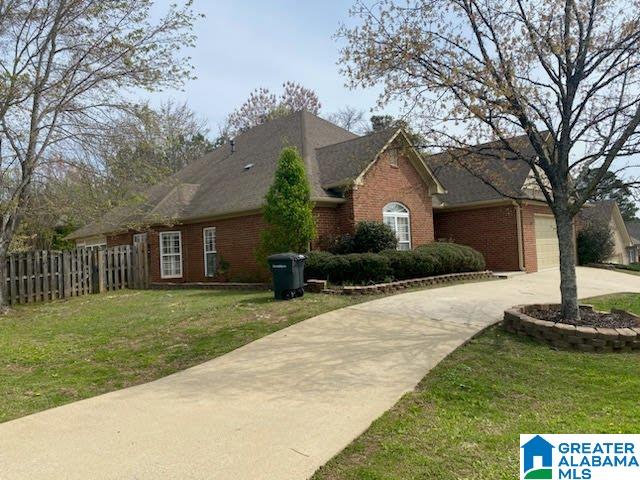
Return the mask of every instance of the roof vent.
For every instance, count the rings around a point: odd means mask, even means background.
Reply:
[[[244,166],[244,170],[248,170],[251,169],[254,165],[255,164],[252,163],[248,164]]]
[[[230,142],[231,153],[233,154],[235,151],[235,140],[233,139],[231,139]]]

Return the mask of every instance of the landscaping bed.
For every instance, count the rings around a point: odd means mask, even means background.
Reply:
[[[484,271],[480,272],[471,272],[450,274],[385,283],[381,283],[361,286],[350,286],[330,285],[324,280],[308,280],[306,289],[318,293],[323,293],[343,295],[367,295],[398,292],[407,289],[419,287],[427,287],[437,285],[457,284],[465,281],[497,279],[491,271]]]
[[[396,282],[406,280],[421,279],[443,275],[472,272],[483,272],[486,266],[483,256],[471,247],[443,242],[438,242],[420,246],[414,250],[401,251],[395,250],[387,250],[377,253],[332,254],[327,252],[309,252],[305,267],[305,278],[325,280],[334,285],[354,286]]]
[[[555,323],[561,323],[578,326],[616,328],[629,328],[640,327],[640,318],[625,311],[621,310],[615,310],[612,312],[600,312],[587,305],[580,306],[580,317],[579,321],[563,319],[559,305],[549,305],[545,307],[536,305],[524,309],[526,314],[534,318]]]
[[[592,305],[584,305],[580,306],[581,320],[571,322],[564,319],[560,312],[560,305],[555,304],[537,305],[518,306],[506,311],[502,324],[507,331],[530,337],[558,348],[594,352],[620,352],[640,350],[640,317],[630,312],[615,308],[608,312],[595,310]]]

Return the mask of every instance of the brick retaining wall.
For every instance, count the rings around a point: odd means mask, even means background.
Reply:
[[[318,289],[318,284],[325,286],[321,291],[332,294],[357,295],[363,295],[385,293],[390,293],[414,287],[423,287],[450,283],[467,280],[478,280],[483,279],[496,278],[491,271],[482,271],[480,272],[470,272],[458,273],[407,280],[379,284],[360,286],[349,286],[326,288],[326,281],[310,280],[309,284],[313,283],[316,292]]]
[[[627,352],[640,350],[640,326],[632,328],[612,328],[577,326],[536,319],[526,314],[529,309],[542,309],[551,307],[553,305],[530,305],[528,306],[517,306],[505,311],[502,325],[505,330],[523,336],[530,337],[560,349],[569,350],[576,350],[588,352]],[[625,311],[625,314],[640,318]]]

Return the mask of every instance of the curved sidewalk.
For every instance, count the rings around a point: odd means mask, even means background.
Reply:
[[[267,479],[272,480],[305,479],[350,442],[419,381],[439,361],[481,329],[500,320],[503,309],[516,304],[558,300],[558,271],[548,271],[492,282],[460,285],[397,295],[324,314],[289,327],[208,362],[150,383],[121,390],[0,424],[0,477],[4,480],[45,478],[50,479]],[[578,270],[581,297],[624,291],[640,292],[640,276],[582,268]]]

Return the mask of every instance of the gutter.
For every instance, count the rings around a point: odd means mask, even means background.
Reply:
[[[262,208],[257,209],[233,211],[223,214],[194,217],[189,217],[177,219],[164,219],[171,222],[171,225],[185,225],[210,221],[216,221],[255,215],[262,213]],[[120,234],[129,232],[133,228],[127,227],[119,227],[111,230],[80,236],[75,236],[73,232],[64,238],[67,240],[81,240],[97,236],[104,236]],[[325,207],[335,207],[346,202],[346,199],[334,197],[310,198],[314,206]],[[163,223],[159,222],[157,223],[148,223],[142,222],[141,225],[145,229],[150,229],[156,227],[163,227]]]
[[[524,235],[523,231],[522,210],[521,205],[516,201],[511,202],[515,208],[516,212],[516,221],[518,250],[518,254],[519,266],[520,271],[526,271],[524,263]]]

